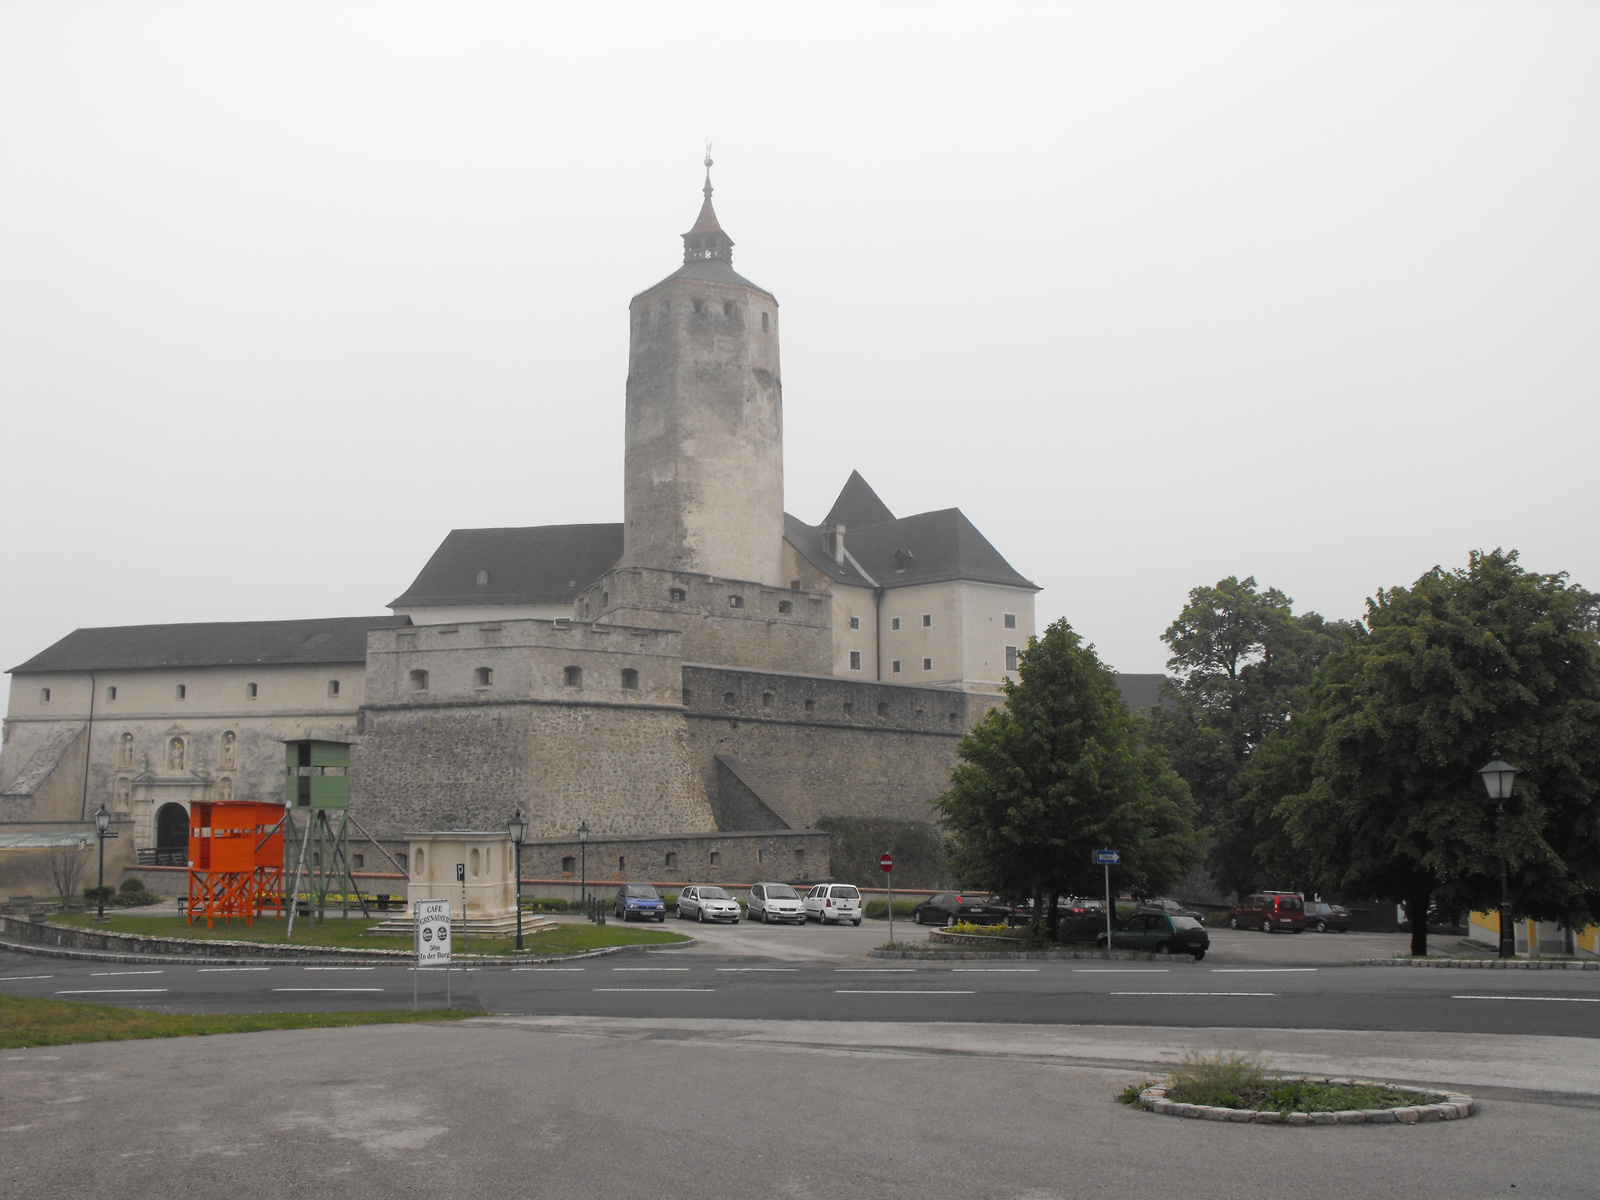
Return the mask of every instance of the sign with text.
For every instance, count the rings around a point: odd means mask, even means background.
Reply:
[[[1118,865],[1120,861],[1120,854],[1114,850],[1096,850],[1093,856],[1094,865]]]
[[[414,905],[416,950],[418,963],[449,963],[451,959],[451,935],[450,904],[449,900],[421,900]]]
[[[892,855],[885,853],[880,856],[879,863],[880,869],[886,873],[891,872],[894,865],[894,861]]]

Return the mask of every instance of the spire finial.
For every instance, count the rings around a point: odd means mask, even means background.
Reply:
[[[706,169],[706,178],[703,193],[709,201],[713,188],[710,179],[710,170],[713,164],[712,151],[712,143],[708,140],[706,144],[706,152],[704,160],[704,165]]]
[[[706,175],[703,190],[704,199],[698,219],[690,232],[684,235],[685,249],[685,263],[706,259],[720,259],[731,264],[732,239],[721,229],[712,204],[713,187],[710,177],[710,170],[713,164],[712,144],[708,139],[704,161]]]

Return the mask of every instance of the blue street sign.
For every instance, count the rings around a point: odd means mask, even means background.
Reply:
[[[1117,865],[1121,862],[1119,852],[1113,850],[1096,850],[1093,855],[1093,861],[1095,865]]]

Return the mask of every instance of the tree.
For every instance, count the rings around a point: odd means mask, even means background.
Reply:
[[[1256,579],[1231,577],[1192,590],[1183,610],[1162,637],[1174,654],[1167,664],[1177,677],[1164,688],[1165,705],[1150,718],[1154,738],[1167,752],[1174,768],[1188,785],[1199,807],[1209,847],[1208,866],[1213,879],[1228,892],[1242,893],[1259,884],[1272,868],[1255,852],[1259,842],[1272,831],[1254,806],[1238,804],[1246,789],[1242,776],[1255,749],[1282,727],[1302,700],[1317,666],[1339,642],[1339,629],[1314,612],[1294,615],[1291,598],[1274,587],[1258,592]]]
[[[1095,892],[1101,880],[1090,856],[1096,848],[1115,848],[1122,853],[1121,881],[1135,893],[1162,889],[1198,857],[1193,804],[1184,783],[1168,768],[1160,750],[1145,743],[1143,723],[1122,703],[1113,675],[1063,619],[1032,639],[1019,659],[1017,680],[1004,683],[1005,702],[962,738],[950,788],[936,803],[950,837],[951,868],[966,884],[1049,902],[1050,937],[1057,934],[1056,897]]]
[[[1537,575],[1521,569],[1515,552],[1472,553],[1467,569],[1448,572],[1436,567],[1410,587],[1382,591],[1368,603],[1365,636],[1354,636],[1324,663],[1308,697],[1304,733],[1300,715],[1273,754],[1289,778],[1300,769],[1304,786],[1273,809],[1314,872],[1336,890],[1405,901],[1411,916],[1413,954],[1426,954],[1428,910],[1435,898],[1458,908],[1493,909],[1500,899],[1495,808],[1488,800],[1476,771],[1498,754],[1521,770],[1506,818],[1513,904],[1527,916],[1576,924],[1600,914],[1600,644],[1592,632],[1592,596],[1560,575]]]
[[[84,852],[87,847],[76,844],[52,847],[48,853],[48,860],[54,885],[63,902],[79,900],[79,885],[88,857]]]

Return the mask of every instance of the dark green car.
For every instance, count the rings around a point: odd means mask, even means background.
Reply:
[[[1199,921],[1191,917],[1165,914],[1135,914],[1112,932],[1112,948],[1176,954],[1190,954],[1197,962],[1203,958],[1209,947],[1209,935]],[[1096,945],[1103,949],[1106,945],[1106,933],[1097,934]]]

